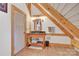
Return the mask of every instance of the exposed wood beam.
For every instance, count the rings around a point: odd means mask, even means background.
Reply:
[[[40,17],[45,15],[40,15],[42,14],[38,15],[32,15],[32,17]]]
[[[50,6],[50,4],[44,3],[44,4],[34,4],[43,14],[46,15],[48,18],[51,19],[54,23],[57,24],[60,28],[62,28],[62,31],[64,31],[66,34],[70,35],[72,37],[74,35],[74,36],[76,36],[77,38],[79,38],[79,31],[78,31],[78,28],[73,25],[72,23],[69,22],[66,18],[63,17],[58,11],[54,9],[52,6]],[[59,24],[59,23],[57,23],[57,21],[60,22],[61,24],[63,24],[64,27],[66,27],[66,28],[63,28],[62,25]],[[54,16],[56,19],[53,18],[52,16]],[[52,15],[52,16],[49,15],[49,13]],[[49,13],[45,12],[48,11]],[[58,20],[56,21],[56,20]],[[73,34],[73,35],[72,35]]]
[[[51,6],[49,5],[51,4],[41,4],[48,12],[49,10],[49,14],[50,12],[57,20],[58,21],[62,24],[64,25],[62,26],[64,26],[73,34],[79,38],[79,32],[77,27],[76,27],[71,23],[63,16],[56,10]],[[77,6],[77,5],[76,4],[76,6]]]
[[[26,5],[29,11],[29,12],[31,16],[31,11],[32,7],[31,3],[27,3]]]
[[[71,42],[73,46],[77,47],[79,50],[79,41],[75,40],[71,40],[73,41]]]
[[[55,19],[51,16],[41,7],[40,6],[39,4],[33,4],[46,16],[54,23],[67,35],[71,38],[72,38],[72,37],[71,33],[70,33],[63,28]]]

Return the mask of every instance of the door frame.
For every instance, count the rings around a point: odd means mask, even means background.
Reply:
[[[26,14],[21,10],[17,7],[13,5],[11,5],[11,55],[13,56],[17,54],[14,54],[14,48],[15,50],[14,45],[14,17],[17,12],[24,15],[25,19],[26,19]],[[26,20],[25,21],[25,26],[24,24],[25,30],[24,35],[26,31]]]

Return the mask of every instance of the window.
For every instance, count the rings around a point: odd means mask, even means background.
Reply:
[[[50,32],[54,33],[55,31],[55,27],[48,27],[48,32]]]

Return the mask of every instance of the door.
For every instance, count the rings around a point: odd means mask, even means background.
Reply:
[[[13,35],[13,54],[15,54],[19,52],[19,51],[25,47],[25,36],[24,32],[27,30],[25,30],[26,26],[25,28],[26,23],[25,25],[26,20],[26,16],[21,10],[14,6],[12,6],[12,20],[13,24],[12,22],[13,27],[12,25]]]

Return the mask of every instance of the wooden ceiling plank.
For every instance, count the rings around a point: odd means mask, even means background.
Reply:
[[[68,11],[63,15],[65,16],[75,8],[78,4],[75,5]]]

